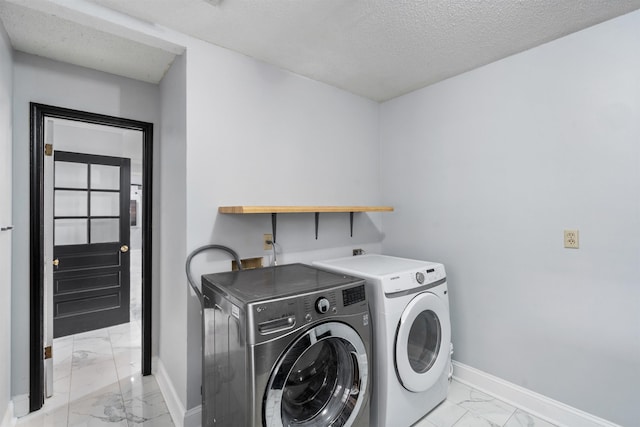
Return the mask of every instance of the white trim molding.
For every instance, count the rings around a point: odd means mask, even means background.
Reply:
[[[156,357],[154,357],[151,365],[156,367],[154,374],[158,383],[161,392],[166,403],[171,417],[176,427],[185,427],[184,420],[186,412],[184,407],[173,385],[161,360]]]
[[[579,426],[584,427],[621,427],[621,426],[545,396],[499,378],[457,361],[453,361],[454,371],[454,379],[465,384],[484,392],[553,424],[563,427]]]
[[[202,423],[202,405],[199,405],[186,411],[184,418],[184,427],[201,427]]]
[[[190,409],[186,410],[173,385],[162,362],[159,358],[155,357],[152,360],[153,371],[164,399],[166,403],[172,419],[176,427],[201,427],[202,409],[200,405]]]
[[[14,427],[16,424],[16,419],[14,416],[13,406],[13,402],[9,401],[3,417],[0,423],[0,427]]]
[[[29,394],[22,394],[20,395],[13,396],[12,401],[12,406],[13,416],[19,418],[25,416],[29,414]]]

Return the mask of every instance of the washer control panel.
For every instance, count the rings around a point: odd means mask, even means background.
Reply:
[[[308,295],[303,297],[303,305],[305,313],[305,320],[309,322],[314,319],[319,317],[319,315],[325,315],[331,311],[335,313],[337,309],[336,308],[338,304],[337,292],[333,290],[313,295]]]
[[[285,334],[292,330],[320,321],[327,321],[339,316],[347,316],[360,313],[368,313],[368,307],[364,281],[360,280],[358,282],[332,289],[322,290],[285,298],[253,303],[249,305],[249,319],[248,324],[254,325],[249,332],[248,342],[257,343],[272,339],[273,337]]]
[[[328,316],[348,313],[354,311],[362,310],[361,303],[366,304],[365,284],[359,285],[347,287],[340,290],[330,291],[319,294],[306,296],[303,298],[304,316],[303,316],[305,323],[309,323],[313,321],[321,319]]]
[[[328,299],[323,297],[320,298],[316,300],[315,307],[316,311],[321,314],[324,314],[328,312],[330,308],[330,303]]]

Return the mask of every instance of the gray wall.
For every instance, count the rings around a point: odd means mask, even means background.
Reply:
[[[181,307],[186,307],[187,292],[184,279],[184,255],[186,251],[186,103],[186,58],[182,56],[177,58],[161,82],[161,131],[163,144],[159,147],[161,173],[158,181],[160,194],[160,207],[162,214],[160,219],[159,250],[160,259],[158,285],[160,301],[160,314],[158,323],[160,359],[175,390],[184,405],[186,401],[186,329],[186,317]],[[199,346],[194,352],[199,352]]]
[[[201,41],[191,39],[186,42],[186,147],[180,146],[181,132],[176,135],[176,156],[162,161],[174,163],[176,178],[185,190],[185,212],[180,205],[183,195],[175,192],[173,209],[178,218],[172,236],[186,229],[186,239],[178,238],[174,249],[161,263],[172,272],[172,283],[163,284],[163,320],[167,315],[176,322],[161,332],[160,361],[176,360],[174,370],[187,369],[186,378],[171,376],[178,389],[186,384],[184,406],[188,409],[200,404],[201,367],[200,356],[201,339],[199,305],[196,298],[189,293],[182,270],[186,253],[202,245],[213,242],[233,247],[244,257],[264,256],[267,263],[271,254],[262,249],[262,234],[271,231],[270,215],[239,216],[219,215],[217,210],[220,205],[253,204],[275,205],[316,204],[380,204],[378,170],[378,104]],[[313,214],[301,215],[280,215],[277,238],[282,252],[278,262],[310,262],[315,259],[350,254],[351,248],[360,247],[373,251],[380,250],[380,214],[357,215],[353,238],[349,237],[349,214],[321,215],[320,234],[317,241],[314,236]],[[230,269],[229,257],[223,253],[202,254],[194,266],[194,274]],[[181,118],[175,118],[179,131]]]
[[[455,356],[458,361],[624,426],[637,425],[640,385],[640,163],[640,11],[619,18],[382,104],[381,110],[382,199],[396,207],[396,213],[385,217],[384,253],[441,261],[446,265],[449,280]],[[580,230],[580,249],[563,249],[563,228]]]
[[[14,58],[13,151],[13,215],[16,228],[13,241],[12,330],[12,392],[14,396],[28,393],[29,361],[29,223],[29,101],[139,120],[153,123],[157,130],[159,122],[159,90],[158,86],[45,59],[17,52]],[[154,145],[159,141],[158,132],[154,133]]]
[[[12,223],[11,207],[12,203],[12,108],[13,91],[12,87],[13,71],[13,54],[9,39],[1,22],[0,25],[0,226],[4,227]],[[11,252],[12,232],[8,231],[0,231],[0,365],[0,425],[8,421],[10,400],[11,374],[11,263],[12,256]]]

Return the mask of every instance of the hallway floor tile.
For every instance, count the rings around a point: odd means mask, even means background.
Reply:
[[[54,340],[54,395],[46,401],[42,409],[19,419],[16,427],[51,427],[110,426],[133,427],[143,426],[150,427],[174,427],[162,394],[154,377],[141,375],[140,324],[135,320],[130,323],[60,338]]]

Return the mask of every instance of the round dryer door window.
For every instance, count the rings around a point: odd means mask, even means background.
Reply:
[[[335,427],[350,426],[357,417],[368,394],[368,359],[364,343],[355,330],[344,324],[336,322],[329,322],[312,328],[296,340],[283,355],[278,362],[270,378],[266,393],[264,414],[266,427],[298,426],[303,427]]]
[[[444,302],[436,294],[426,292],[416,296],[406,307],[401,317],[396,337],[395,350],[396,369],[400,381],[407,390],[414,392],[424,392],[433,386],[447,368],[450,338],[450,323],[448,310]]]

